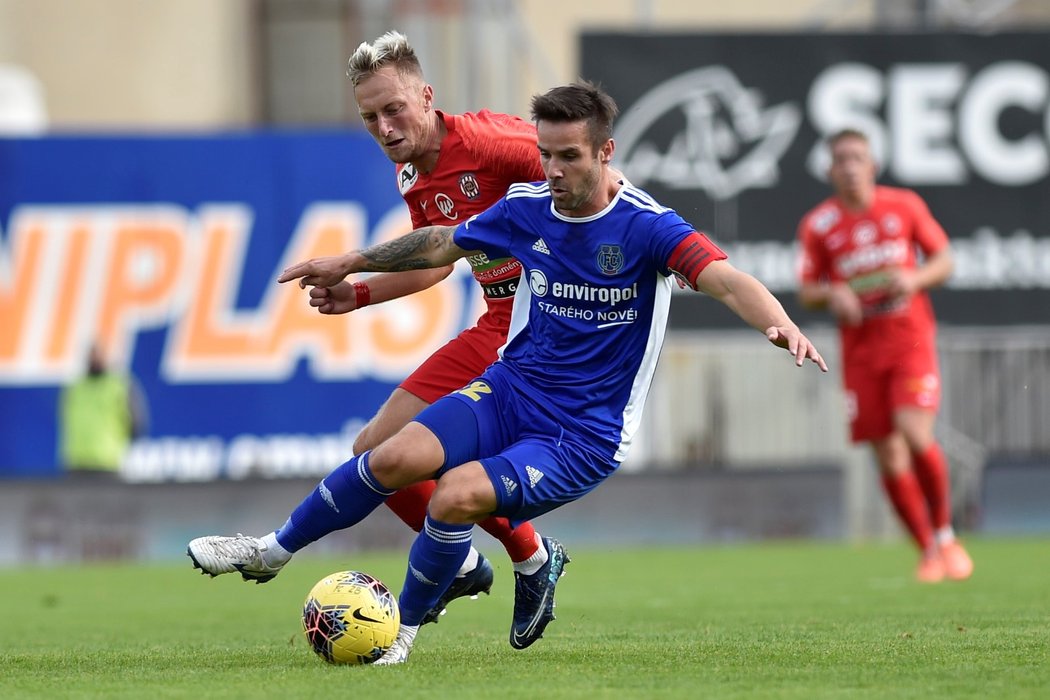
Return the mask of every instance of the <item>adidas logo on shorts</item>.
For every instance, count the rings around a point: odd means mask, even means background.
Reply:
[[[500,475],[505,488],[507,495],[510,496],[519,485],[505,475]]]
[[[528,476],[530,487],[534,487],[544,476],[543,472],[540,471],[530,465],[526,465],[526,472]]]

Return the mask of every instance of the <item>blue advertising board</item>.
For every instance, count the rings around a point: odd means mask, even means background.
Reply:
[[[350,131],[261,132],[155,137],[58,137],[0,140],[0,467],[0,476],[49,476],[57,474],[57,405],[60,389],[83,372],[88,347],[96,341],[105,347],[111,365],[135,375],[148,402],[150,433],[136,442],[124,465],[127,479],[146,481],[324,474],[348,456],[353,437],[396,385],[431,352],[478,316],[482,303],[467,270],[459,269],[441,285],[404,299],[341,316],[324,316],[309,307],[307,293],[294,285],[278,285],[275,278],[288,264],[311,257],[335,254],[408,232],[412,225],[396,187],[393,166],[365,133]]]

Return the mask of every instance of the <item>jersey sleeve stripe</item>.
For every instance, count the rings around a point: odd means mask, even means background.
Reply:
[[[530,198],[540,198],[549,197],[549,188],[547,183],[531,184],[533,183],[517,183],[510,186],[506,195],[507,200],[521,197]]]
[[[646,193],[630,185],[624,185],[621,194],[621,199],[625,200],[640,208],[652,211],[658,213],[662,213],[669,210],[667,208],[659,205]]]

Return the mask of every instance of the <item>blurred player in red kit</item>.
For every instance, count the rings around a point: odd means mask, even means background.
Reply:
[[[513,183],[544,180],[534,125],[517,117],[483,110],[477,113],[447,114],[433,107],[433,87],[426,83],[419,60],[404,34],[389,32],[372,42],[361,44],[350,58],[347,71],[364,126],[396,167],[396,183],[409,209],[413,227],[459,224],[499,200]],[[353,452],[358,455],[379,445],[409,423],[418,413],[439,398],[468,384],[497,359],[497,351],[506,341],[514,296],[522,265],[513,258],[491,260],[480,254],[468,258],[475,278],[483,289],[487,308],[474,325],[436,351],[394,391],[356,439]],[[454,269],[449,267],[373,275],[366,281],[310,289],[310,303],[324,314],[341,314],[415,293],[443,281]],[[209,571],[216,554],[244,550],[235,570],[251,580],[269,580],[292,555],[283,549],[280,532],[262,537],[205,537],[190,542],[189,553],[197,566],[214,575],[234,572],[225,565]],[[513,529],[506,518],[489,517],[479,525],[502,542],[514,564],[516,581],[542,571],[546,577],[550,550],[564,548],[553,538],[541,538],[527,521]],[[450,600],[489,591],[493,578],[492,566],[473,548],[458,576],[424,622],[433,622]],[[417,533],[423,526],[436,481],[426,481],[402,489],[387,499],[386,504]],[[559,567],[549,586],[552,595],[563,557],[556,557]]]
[[[877,168],[866,134],[849,128],[828,138],[831,160],[829,179],[835,193],[806,214],[798,230],[801,245],[800,302],[808,308],[826,308],[838,321],[842,348],[842,363],[852,441],[871,443],[886,494],[922,554],[916,575],[921,582],[969,578],[973,569],[972,560],[956,538],[952,527],[949,473],[946,460],[933,432],[940,399],[940,382],[936,349],[936,322],[926,290],[946,282],[954,267],[947,235],[916,192],[876,184]]]

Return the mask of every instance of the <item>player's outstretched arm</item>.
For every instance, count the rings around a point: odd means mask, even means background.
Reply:
[[[343,255],[316,258],[295,264],[285,269],[279,277],[277,282],[282,283],[298,279],[301,287],[311,286],[334,287],[348,275],[359,272],[392,272],[444,267],[465,256],[468,252],[455,245],[453,238],[454,226],[428,226],[414,231],[391,241],[374,245],[364,250],[350,252]]]
[[[368,305],[373,305],[410,295],[428,288],[444,280],[454,269],[453,264],[439,268],[393,273],[382,273],[370,277],[364,282],[353,284],[345,280],[332,287],[312,287],[309,292],[309,304],[323,314],[345,314]],[[367,298],[361,298],[360,284],[367,285]]]
[[[822,371],[827,371],[827,365],[816,348],[791,320],[781,304],[764,285],[752,276],[737,269],[724,259],[708,264],[695,279],[697,289],[721,301],[751,326],[763,332],[772,343],[787,350],[794,356],[797,366],[801,366],[807,358],[819,366]]]

